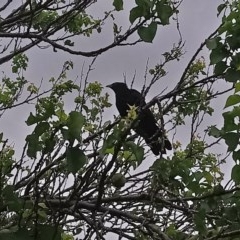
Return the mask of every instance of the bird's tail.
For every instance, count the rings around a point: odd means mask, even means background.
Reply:
[[[148,144],[152,151],[155,155],[164,154],[166,153],[166,149],[168,150],[172,150],[172,146],[170,142],[167,138],[168,137],[164,137],[164,140],[162,136],[155,136],[151,139],[145,139],[146,143]]]

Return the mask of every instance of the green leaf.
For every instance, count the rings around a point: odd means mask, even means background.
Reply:
[[[215,126],[211,126],[209,132],[209,136],[214,136],[212,137],[219,138],[221,135],[221,131]]]
[[[2,193],[3,199],[8,208],[9,211],[16,211],[16,212],[21,210],[22,208],[22,201],[17,197],[19,196],[15,193],[14,186],[12,185],[8,185],[3,189]]]
[[[204,235],[206,232],[206,228],[207,230],[205,222],[206,211],[204,209],[200,209],[197,213],[194,214],[194,221],[196,228],[197,232],[198,230],[200,235]]]
[[[47,220],[48,215],[47,214],[45,211],[38,209],[37,213],[39,217],[40,217],[45,220]]]
[[[235,82],[239,80],[240,80],[240,71],[236,70],[232,68],[229,68],[226,73],[225,76],[226,81],[231,82]]]
[[[150,7],[151,8],[153,4],[151,1],[152,0],[135,0],[136,4],[139,6]]]
[[[191,192],[197,193],[201,192],[199,191],[200,189],[199,181],[198,183],[197,181],[192,179],[192,181],[189,181],[188,185],[187,183],[187,187],[190,191],[191,189]]]
[[[84,166],[87,160],[85,155],[83,151],[77,147],[70,147],[67,149],[66,156],[68,170],[74,174]]]
[[[138,165],[141,164],[144,156],[144,151],[143,147],[139,146],[133,142],[132,141],[128,141],[123,145],[127,146],[127,149],[130,149],[133,154],[134,154],[136,159],[138,163]]]
[[[143,12],[142,7],[136,6],[138,7],[134,7],[136,8],[131,9],[129,19],[130,23],[133,24],[136,19],[143,16]]]
[[[224,108],[226,108],[237,104],[240,103],[240,95],[234,94],[235,95],[230,95],[227,100]]]
[[[237,53],[232,56],[232,60],[230,64],[232,67],[233,68],[239,71],[240,69],[240,53]],[[235,48],[239,49],[240,45],[240,44]],[[238,41],[239,43],[239,38]]]
[[[237,184],[239,184],[240,182],[240,165],[235,165],[232,169],[231,176],[232,180]]]
[[[150,19],[151,15],[152,2],[151,2],[148,0],[137,0],[136,2],[138,6],[131,9],[129,19],[132,25],[137,18],[143,17],[147,20]]]
[[[44,111],[45,111],[42,115],[36,114],[38,115],[34,116],[31,111],[30,114],[27,120],[26,119],[26,124],[29,126],[37,123],[48,119],[50,116],[51,118],[54,113],[55,113],[54,104],[50,102],[47,102],[44,106]]]
[[[38,122],[39,120],[37,117],[32,114],[32,112],[30,112],[30,114],[27,120],[26,119],[26,124],[29,126],[34,124]]]
[[[53,138],[47,138],[46,140],[45,138],[44,145],[44,151],[45,155],[47,153],[51,153],[53,151],[56,144],[56,140]]]
[[[236,151],[235,150],[232,154],[233,160],[235,161],[240,160],[240,150]]]
[[[217,12],[217,16],[219,16],[223,10],[228,6],[224,3],[225,4],[220,4],[217,8],[218,14]]]
[[[28,157],[32,158],[36,158],[36,156],[37,152],[41,150],[42,148],[41,143],[39,141],[39,136],[38,136],[35,134],[30,134],[32,135],[27,135],[26,140],[27,143],[28,141],[28,146],[27,153]]]
[[[0,231],[0,239],[3,240],[33,240],[32,236],[31,238],[30,236],[30,232],[26,229],[20,229],[16,231],[11,230],[11,228],[9,229],[4,229]]]
[[[105,153],[105,154],[112,154],[112,155],[114,154],[114,147],[105,149],[105,150],[103,148],[101,149],[101,153]],[[104,150],[104,151],[103,151]]]
[[[42,107],[43,107],[45,112],[43,113],[41,117],[42,117],[42,120],[46,120],[51,117],[55,114],[55,107],[56,107],[55,103],[53,103],[52,99],[47,99],[43,102]]]
[[[214,39],[207,39],[206,41],[206,45],[209,50],[211,50],[217,48],[219,40],[216,38],[212,38]]]
[[[228,56],[227,52],[222,49],[223,48],[218,47],[218,48],[212,50],[211,54],[210,55],[210,63],[213,65],[221,61],[227,57],[228,57]]]
[[[61,237],[61,233],[60,229],[56,226],[53,225],[53,226],[45,224],[45,225],[42,224],[41,226],[40,223],[37,227],[38,231],[38,236],[37,240],[59,240],[63,239]]]
[[[235,117],[240,115],[240,108],[238,107],[233,107],[235,108],[231,111],[225,112],[222,114],[224,118],[224,129],[222,129],[226,132],[234,131],[240,128],[236,125],[235,121]]]
[[[173,14],[173,9],[167,4],[165,4],[165,1],[161,1],[156,4],[156,8],[157,14],[160,20],[161,20],[161,24],[164,25],[165,25],[169,24],[169,20],[170,18]]]
[[[48,209],[48,208],[45,203],[41,202],[43,203],[40,203],[37,205],[44,209]]]
[[[114,0],[113,3],[113,5],[117,11],[123,10],[123,0]]]
[[[49,123],[47,122],[40,122],[35,128],[34,133],[38,136],[39,136],[48,131],[50,127]]]
[[[228,67],[226,63],[227,62],[221,61],[217,63],[214,68],[214,74],[218,75],[223,74]]]
[[[231,152],[235,150],[239,143],[239,134],[234,132],[232,132],[224,134],[223,138],[224,138],[226,143],[228,146],[228,151]]]
[[[111,153],[113,151],[114,154],[114,146],[117,139],[115,135],[114,134],[110,134],[112,135],[109,135],[107,139],[104,141],[101,151],[100,149],[101,154]],[[109,151],[110,149],[110,153]]]
[[[17,73],[19,68],[16,66],[12,66],[12,71],[13,73]]]
[[[235,50],[239,49],[240,45],[239,41],[239,37],[236,37],[235,33],[234,36],[229,36],[226,38],[226,42],[227,42],[231,50]]]
[[[141,39],[145,42],[152,42],[156,34],[157,28],[157,23],[153,22],[148,26],[146,27],[141,26],[140,28],[139,26],[138,33]]]
[[[81,130],[85,121],[85,119],[83,115],[79,112],[75,111],[71,111],[73,112],[70,112],[69,117],[67,121],[68,133],[68,140],[72,142],[76,139],[79,140],[80,140],[80,138]]]
[[[240,82],[236,82],[238,83],[235,83],[234,88],[235,86],[235,90],[234,93],[236,93],[240,91]]]

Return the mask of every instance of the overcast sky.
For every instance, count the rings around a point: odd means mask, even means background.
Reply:
[[[110,50],[98,57],[94,69],[90,74],[89,81],[100,81],[104,86],[110,83],[118,81],[123,81],[123,74],[125,74],[130,83],[136,71],[137,80],[134,85],[135,88],[140,90],[144,80],[143,78],[147,61],[149,58],[149,68],[160,62],[162,53],[170,49],[174,43],[178,42],[179,36],[176,30],[175,24],[168,26],[160,27],[152,44],[142,43],[135,46],[127,47],[120,47]],[[168,68],[169,74],[155,87],[150,92],[146,99],[149,100],[166,87],[170,90],[178,81],[187,63],[200,44],[219,26],[221,19],[217,19],[217,6],[223,1],[217,0],[184,0],[180,9],[179,19],[182,36],[185,43],[185,49],[186,53],[181,61],[171,64]],[[43,79],[45,82],[53,76],[57,77],[60,72],[61,67],[66,60],[73,60],[75,68],[69,75],[74,79],[81,74],[81,69],[84,63],[86,70],[91,59],[78,56],[72,56],[64,52],[58,51],[56,54],[51,48],[44,50],[35,49],[29,51],[27,54],[30,60],[29,67],[26,73],[28,80],[36,83]],[[9,142],[14,143],[17,149],[21,150],[24,143],[22,141],[26,136],[29,131],[24,122],[29,114],[30,106],[20,107],[20,108],[7,111],[3,118],[1,127],[5,129]],[[84,40],[79,38],[79,45],[82,49],[80,50],[90,49],[94,50],[101,46],[105,46],[112,41],[112,23],[110,20],[104,27],[103,31],[104,35]],[[102,17],[105,9],[104,1],[100,1],[90,9],[91,14],[95,16]],[[122,24],[128,24],[128,13],[120,12],[117,17],[117,21]],[[106,118],[113,119],[113,114],[118,115],[116,108],[113,105],[110,112],[109,110]],[[222,111],[223,106],[225,99],[221,101],[215,102],[213,106]],[[222,124],[222,119],[218,117],[214,119],[215,122],[210,124]],[[111,101],[115,102],[114,93],[106,89],[111,96]],[[2,70],[8,71],[7,63]],[[67,102],[67,106],[71,111],[71,104]],[[125,8],[130,7],[125,5]]]

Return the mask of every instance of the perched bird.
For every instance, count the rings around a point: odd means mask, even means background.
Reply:
[[[170,141],[164,136],[161,130],[157,125],[156,121],[153,114],[147,107],[146,109],[142,110],[140,109],[139,121],[136,124],[133,129],[139,136],[143,137],[145,141],[149,146],[155,155],[159,155],[160,153],[165,154],[166,150],[171,150],[172,148]],[[134,89],[129,89],[125,83],[116,82],[106,87],[110,88],[115,92],[116,100],[116,106],[121,116],[122,117],[126,117],[131,106],[135,105],[142,108],[146,103],[144,98],[141,93]],[[161,142],[164,141],[164,143]]]

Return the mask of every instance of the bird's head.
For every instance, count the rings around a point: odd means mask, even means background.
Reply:
[[[124,91],[125,90],[129,90],[126,84],[121,82],[117,82],[113,83],[109,85],[105,86],[112,89],[115,93]]]

